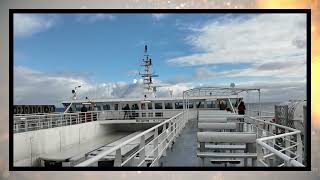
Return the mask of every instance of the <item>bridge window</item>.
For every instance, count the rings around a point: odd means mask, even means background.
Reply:
[[[204,102],[200,101],[196,102],[195,106],[197,107],[195,108],[204,108]]]
[[[114,104],[114,109],[117,110],[119,109],[118,105],[119,106],[118,104]]]
[[[214,108],[215,105],[213,101],[209,101],[205,102],[207,103],[207,108]]]
[[[162,109],[162,103],[155,103],[155,109]]]
[[[152,104],[153,103],[148,103],[148,109],[153,109]]]
[[[193,108],[193,102],[189,102],[189,108]]]
[[[131,108],[131,110],[139,110],[138,104],[133,104]]]
[[[165,105],[165,109],[173,109],[173,107],[171,102],[166,102]]]
[[[181,102],[175,102],[175,109],[183,109],[183,103]]]
[[[146,107],[145,103],[141,103],[141,110],[145,110],[146,108]]]
[[[103,110],[110,110],[110,105],[109,104],[105,104],[104,106],[103,104]]]

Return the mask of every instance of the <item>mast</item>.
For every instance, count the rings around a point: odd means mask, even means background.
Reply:
[[[142,60],[143,64],[142,62],[141,66],[144,66],[144,71],[143,73],[139,73],[143,79],[144,89],[145,90],[144,93],[145,97],[148,97],[151,96],[149,95],[154,93],[156,87],[154,86],[153,85],[152,78],[154,77],[158,77],[158,75],[154,74],[152,71],[152,59],[150,58],[149,57],[147,50],[147,45],[145,45],[144,52],[144,59]]]

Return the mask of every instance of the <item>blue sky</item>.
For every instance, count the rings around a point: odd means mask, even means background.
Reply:
[[[154,71],[161,76],[156,80],[161,84],[167,84],[168,88],[176,88],[177,94],[180,89],[185,89],[200,85],[227,86],[232,82],[240,86],[265,86],[270,89],[274,83],[295,85],[302,89],[301,83],[305,83],[305,53],[305,15],[291,14],[286,15],[272,14],[135,14],[15,14],[14,19],[14,58],[15,74],[23,76],[40,73],[45,78],[31,83],[33,87],[39,82],[55,79],[54,84],[59,84],[61,79],[68,80],[73,83],[80,82],[88,85],[87,92],[107,84],[120,86],[132,83],[134,79],[141,79],[134,72],[143,71],[139,65],[143,56],[144,45],[148,45],[148,50],[154,64]],[[26,82],[26,78],[15,76],[15,88],[19,102],[24,102],[32,96],[24,95],[27,89],[32,89]],[[64,98],[61,94],[54,97]]]
[[[58,24],[53,28],[44,33],[40,33],[28,38],[15,38],[15,65],[28,67],[45,72],[88,72],[91,78],[99,82],[108,81],[131,81],[134,76],[130,75],[126,72],[137,70],[143,70],[139,66],[143,57],[143,49],[145,44],[149,46],[149,52],[154,63],[154,71],[161,75],[161,79],[169,79],[177,74],[184,75],[190,74],[197,66],[193,67],[175,66],[166,62],[168,59],[183,55],[187,55],[197,51],[191,46],[185,43],[187,37],[192,32],[188,29],[178,26],[179,23],[200,25],[213,20],[218,20],[224,15],[218,14],[172,14],[168,17],[158,20],[149,14],[115,14],[116,19],[104,21],[88,22],[82,22],[79,18],[79,14],[60,14]],[[220,64],[222,65],[208,66],[209,69],[214,69],[217,71],[223,71],[238,68],[245,68],[251,64]],[[28,54],[24,59],[19,57],[19,53]]]
[[[213,15],[209,16],[203,15],[192,16],[178,15],[171,15],[172,17],[161,20],[156,20],[149,14],[117,14],[115,20],[100,21],[94,22],[80,22],[77,19],[78,15],[68,14],[63,15],[59,15],[60,22],[54,27],[44,33],[40,33],[28,38],[15,38],[15,52],[26,54],[31,57],[24,60],[15,57],[15,65],[28,67],[46,72],[65,71],[77,71],[90,72],[91,78],[101,82],[104,81],[131,81],[133,77],[128,75],[127,71],[138,70],[143,54],[144,44],[149,45],[149,52],[153,60],[156,72],[161,74],[161,78],[168,78],[172,76],[176,73],[187,74],[192,71],[192,67],[184,67],[172,66],[165,61],[176,56],[189,54],[194,51],[189,45],[184,43],[185,39],[189,32],[186,30],[180,30],[176,25],[176,21],[180,20],[190,23],[202,23],[220,15]],[[225,65],[224,68],[229,68]]]

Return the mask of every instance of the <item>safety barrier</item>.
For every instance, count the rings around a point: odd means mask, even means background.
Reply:
[[[179,135],[184,127],[188,120],[195,117],[195,112],[183,111],[176,115],[153,127],[118,145],[112,148],[102,152],[91,158],[75,166],[78,167],[85,167],[97,162],[101,159],[115,152],[114,166],[125,166],[129,165],[138,166],[159,166],[159,160],[166,152],[167,148],[171,147],[173,143]],[[137,140],[140,142],[139,147],[134,153],[127,157],[123,157],[121,152],[123,147],[124,147],[132,142]],[[153,138],[150,142],[146,143],[145,135],[151,132],[153,134]]]
[[[246,117],[245,121],[251,128],[255,132],[256,132],[258,137],[256,141],[257,145],[258,162],[258,166],[274,166],[278,167],[289,166],[305,166],[302,164],[303,158],[303,149],[301,135],[301,131],[288,127],[273,123],[260,119],[252,117]]]
[[[198,127],[199,131],[197,135],[200,146],[200,152],[197,153],[198,157],[205,158],[205,157],[218,158],[248,158],[247,155],[258,160],[254,160],[254,166],[274,166],[278,167],[289,166],[303,166],[303,148],[301,136],[301,131],[285,126],[274,123],[265,118],[261,117],[241,116],[243,117],[238,119],[241,121],[236,121],[227,118],[230,114],[221,112],[217,113],[212,111],[201,111],[199,114]],[[250,150],[249,154],[236,152],[223,154],[210,152],[214,149],[224,145],[222,144],[216,144],[217,147],[212,147],[210,151],[205,151],[206,148],[205,143],[236,143],[240,137],[240,141],[254,141],[254,152]],[[238,132],[227,132],[233,130],[240,131]],[[244,165],[247,165],[246,159]]]
[[[133,120],[137,122],[147,122],[151,119],[156,120],[153,122],[161,122],[181,112],[181,110],[151,110],[129,111],[131,110],[125,111],[119,111],[111,110],[109,111],[91,111],[87,112],[67,113],[48,113],[26,114],[20,114],[14,115],[14,133],[15,133],[45,129],[71,125],[99,120],[101,121],[108,120]]]

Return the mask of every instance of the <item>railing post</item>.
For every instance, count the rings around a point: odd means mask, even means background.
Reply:
[[[146,159],[145,150],[145,135],[142,135],[140,139],[139,151],[141,149],[142,149],[139,153],[139,163],[140,163]],[[142,165],[144,166],[146,163],[147,162],[144,162]]]
[[[287,136],[283,137],[288,139],[289,140],[284,139],[285,141],[285,148],[289,147],[290,146],[290,142],[289,139],[290,141],[290,136]],[[290,157],[290,152],[289,151],[285,151],[285,154]],[[289,133],[289,129],[288,131],[286,128],[285,133]],[[289,148],[288,150],[290,150]]]
[[[261,161],[259,160],[263,161],[262,157],[263,159],[263,154],[262,145],[261,145],[258,143],[256,143],[257,147],[256,146],[257,150],[257,157],[256,161],[255,159],[252,159],[252,166],[260,166],[263,164],[259,162]]]
[[[39,116],[38,121],[38,122],[40,125],[39,129],[43,129],[43,123],[41,122],[41,118]]]
[[[17,122],[14,126],[14,132],[19,132],[19,124]],[[15,122],[15,121],[14,120],[14,122]]]
[[[179,137],[182,130],[183,121],[184,119],[179,116],[178,118],[177,125],[177,137]]]
[[[28,123],[27,118],[25,118],[24,122],[24,126],[26,133],[28,130]]]
[[[178,122],[178,118],[179,118],[178,116],[175,120],[173,128],[174,130],[173,137],[174,135],[173,140],[174,141],[175,141],[178,134],[178,126],[177,128]]]
[[[158,138],[158,128],[156,128],[154,134],[154,138],[153,149],[156,149],[154,150],[154,154],[153,158],[156,159],[158,157],[159,153],[159,149],[158,146],[159,148],[158,140],[159,136]],[[159,163],[158,165],[159,161],[157,159],[154,163],[155,166],[159,166]]]
[[[167,136],[170,138],[168,140],[169,146],[167,147],[171,148],[172,146],[173,141],[169,142],[170,140],[174,138],[174,134],[173,123],[171,120],[169,123],[169,129],[168,127],[169,131],[169,134],[172,134]]]
[[[116,167],[120,167],[122,162],[121,148],[120,148],[116,150],[116,153],[114,162],[114,166]]]
[[[162,134],[161,143],[162,141],[161,145],[162,149],[161,147],[161,151],[163,151],[162,155],[165,156],[166,156],[166,151],[165,147],[166,147],[167,136],[166,127],[166,123],[164,123],[163,126],[162,130]]]
[[[297,152],[298,156],[297,161],[301,163],[302,163],[302,158],[303,154],[302,149],[302,144],[301,133],[298,133],[297,136]]]

